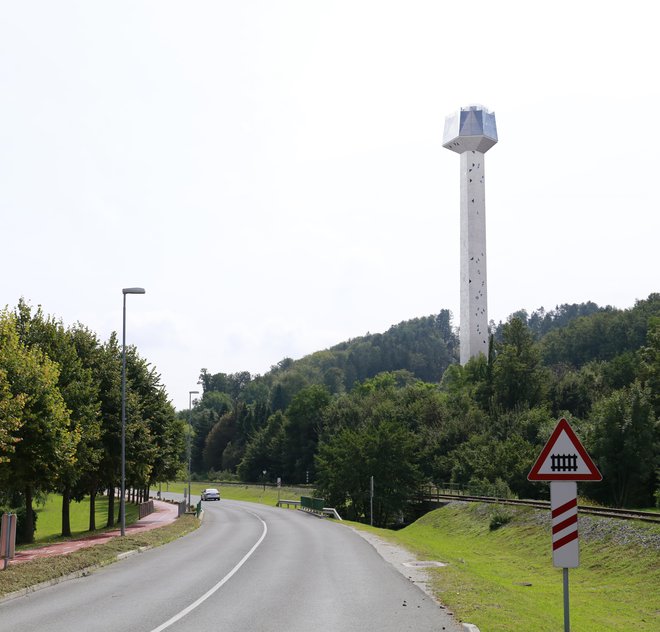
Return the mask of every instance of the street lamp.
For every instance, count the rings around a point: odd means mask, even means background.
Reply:
[[[199,391],[189,391],[189,419],[188,417],[189,424],[188,443],[187,441],[188,453],[188,502],[189,506],[192,506],[191,499],[191,452],[192,430],[192,425],[191,421],[192,415],[192,395],[195,394],[195,395],[199,394]]]
[[[123,299],[123,327],[122,350],[122,421],[121,444],[121,487],[120,510],[121,536],[125,536],[125,451],[126,417],[126,318],[126,294],[145,294],[145,288],[133,287],[135,288],[126,288],[122,289]]]

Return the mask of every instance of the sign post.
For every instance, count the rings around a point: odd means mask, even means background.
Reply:
[[[373,526],[373,508],[374,488],[374,478],[372,475],[370,478],[370,526]]]
[[[579,566],[578,514],[577,497],[577,481],[599,481],[603,479],[600,473],[566,420],[561,418],[528,475],[529,481],[550,481],[552,530],[552,544],[553,566],[563,569],[564,615],[564,632],[570,632],[568,570]]]

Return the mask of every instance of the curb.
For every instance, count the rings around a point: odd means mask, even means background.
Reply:
[[[99,566],[92,566],[72,573],[30,586],[23,588],[19,590],[0,597],[0,604],[18,598],[23,597],[42,589],[47,588],[68,580],[87,576]]]
[[[0,597],[0,604],[18,598],[26,596],[34,592],[56,585],[65,581],[89,576],[94,571],[113,563],[110,559],[104,564],[98,564],[87,567],[74,572],[23,588]],[[115,561],[119,561],[133,555],[141,553],[154,547],[138,547],[140,548],[118,554]]]
[[[462,626],[465,632],[480,632],[479,628],[476,625],[468,623],[463,623]]]
[[[153,548],[152,546],[147,546],[143,547],[139,547],[135,549],[121,553],[116,556],[117,562],[127,558],[140,553],[144,552]]]

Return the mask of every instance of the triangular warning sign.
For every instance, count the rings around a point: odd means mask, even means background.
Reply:
[[[561,419],[557,425],[527,477],[531,481],[602,481],[602,476],[568,423],[565,419]]]

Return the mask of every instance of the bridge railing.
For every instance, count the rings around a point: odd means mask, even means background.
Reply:
[[[465,485],[456,483],[446,482],[440,482],[436,484],[427,484],[420,487],[416,496],[416,500],[432,500],[441,496],[477,496],[507,498],[516,498],[506,484],[499,482],[491,483],[485,481]]]
[[[317,498],[301,496],[300,500],[300,504],[301,508],[305,510],[310,511],[317,513],[323,513],[324,505],[324,500]]]

